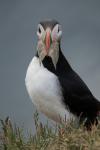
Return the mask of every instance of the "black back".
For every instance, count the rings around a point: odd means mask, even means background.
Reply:
[[[58,62],[56,68],[55,70],[55,68],[50,57],[45,57],[44,61],[43,59],[43,64],[47,69],[55,74],[58,78],[62,89],[63,97],[63,102],[66,106],[66,108],[69,108],[69,111],[79,117],[80,117],[80,121],[83,121],[86,117],[87,119],[87,120],[85,124],[87,127],[88,129],[91,125],[92,122],[92,124],[96,121],[97,124],[97,118],[96,120],[97,115],[100,110],[100,102],[93,96],[91,92],[87,86],[79,76],[71,67],[62,53],[61,50],[59,52],[59,57]],[[60,49],[60,47],[58,48]]]

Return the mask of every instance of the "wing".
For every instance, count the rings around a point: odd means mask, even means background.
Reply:
[[[100,103],[96,100],[87,86],[83,81],[77,74],[77,73],[72,70],[68,73],[68,72],[63,76],[59,76],[59,80],[61,84],[62,88],[63,95],[64,99],[64,103],[65,103],[68,108],[69,106],[70,111],[78,116],[82,113],[85,115],[83,116],[90,116],[92,115],[93,117],[93,114],[97,113],[98,109],[98,103]]]

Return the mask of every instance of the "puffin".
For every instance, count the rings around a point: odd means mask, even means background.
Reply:
[[[54,20],[44,20],[39,23],[37,29],[37,36],[38,38],[36,50],[36,54],[31,61],[29,65],[26,73],[25,82],[26,88],[28,92],[29,96],[37,110],[38,110],[43,113],[49,118],[54,121],[58,122],[62,122],[66,117],[66,122],[71,119],[75,119],[78,118],[80,124],[84,122],[84,126],[88,129],[91,129],[92,126],[98,124],[98,116],[100,112],[100,101],[95,98],[88,87],[76,72],[74,71],[64,55],[61,49],[61,44],[62,30],[61,25],[58,21]]]

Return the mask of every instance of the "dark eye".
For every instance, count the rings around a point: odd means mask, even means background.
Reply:
[[[58,34],[59,32],[60,30],[58,25],[58,27]]]
[[[38,32],[41,34],[41,30],[39,26]]]

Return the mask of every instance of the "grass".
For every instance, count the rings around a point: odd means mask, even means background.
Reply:
[[[80,126],[80,127],[76,125],[75,121],[71,121],[66,124],[58,125],[53,130],[52,128],[47,125],[49,124],[43,125],[39,120],[39,116],[37,112],[34,115],[34,121],[36,129],[36,133],[33,135],[28,136],[27,141],[25,138],[23,134],[23,129],[20,129],[20,128],[13,125],[12,124],[8,116],[5,121],[1,120],[0,142],[0,150],[100,150],[100,122],[99,124],[96,128],[94,125],[92,131],[86,131],[83,126]]]

